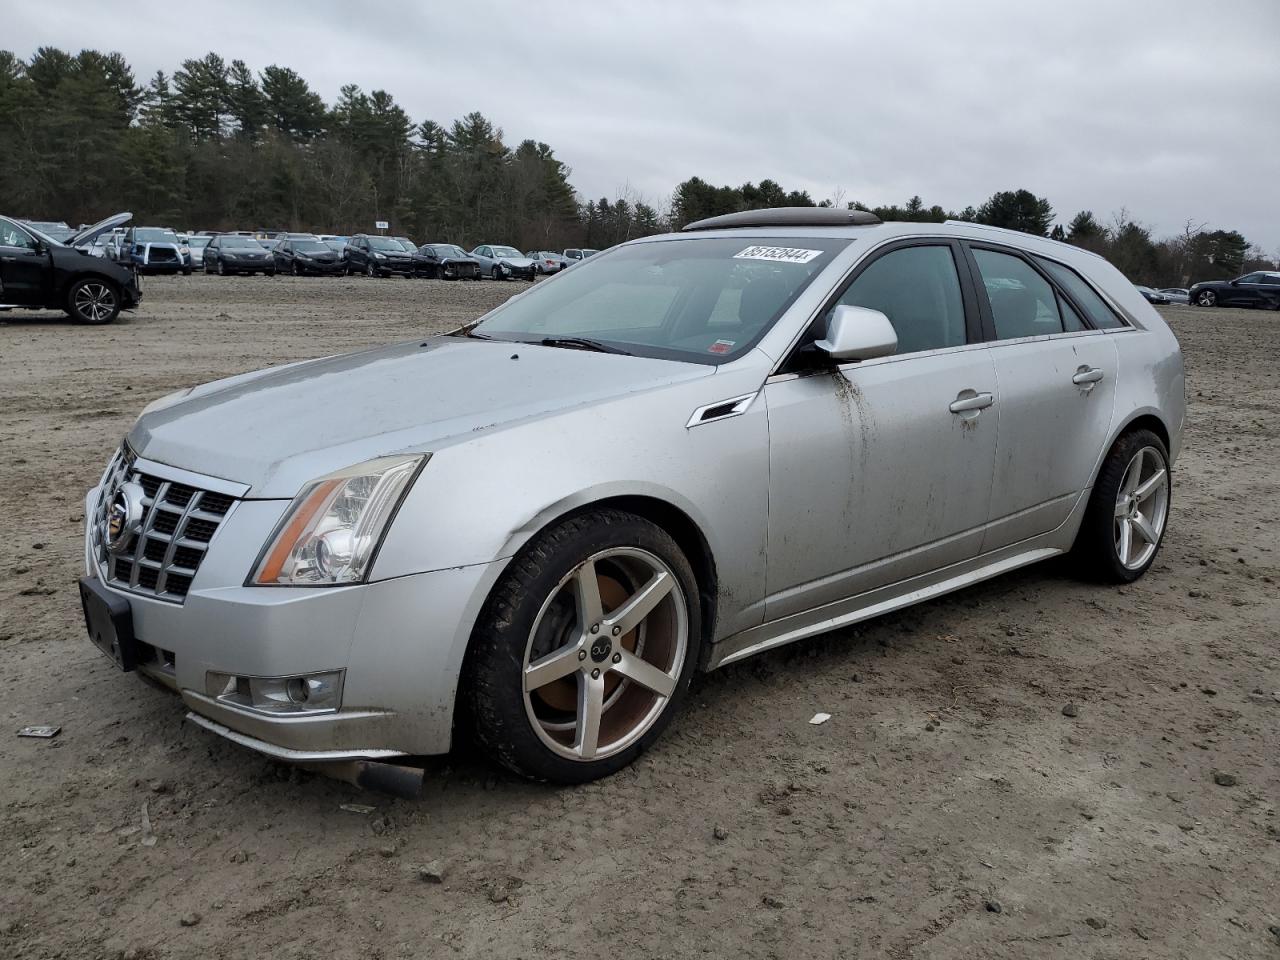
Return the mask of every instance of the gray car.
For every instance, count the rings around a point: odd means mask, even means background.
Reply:
[[[481,275],[496,280],[519,279],[534,280],[538,271],[534,261],[513,247],[483,243],[468,254],[479,263]]]
[[[196,725],[269,755],[299,762],[379,761],[448,751],[462,719],[496,761],[532,778],[578,783],[615,772],[655,742],[686,694],[692,675],[1068,553],[1089,579],[1128,583],[1148,570],[1163,539],[1184,417],[1183,363],[1175,335],[1132,285],[1104,259],[1064,243],[974,224],[881,223],[870,214],[821,208],[732,214],[619,246],[517,296],[455,333],[245,374],[162,397],[145,409],[86,501],[85,563],[81,591],[91,638],[121,667],[138,671],[179,693]]]

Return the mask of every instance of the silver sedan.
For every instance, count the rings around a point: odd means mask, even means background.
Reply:
[[[91,639],[123,669],[141,672],[180,694],[195,724],[280,759],[313,763],[378,762],[448,750],[463,719],[495,761],[532,778],[578,783],[617,771],[654,744],[685,698],[692,674],[919,602],[1063,553],[1091,580],[1128,583],[1150,568],[1164,535],[1184,417],[1183,362],[1172,331],[1129,282],[1103,259],[1060,242],[971,224],[882,223],[863,212],[787,209],[731,215],[614,248],[511,300],[456,333],[246,374],[161,397],[145,410],[87,500],[83,597]]]

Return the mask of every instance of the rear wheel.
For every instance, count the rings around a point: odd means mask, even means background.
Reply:
[[[66,309],[71,318],[80,323],[98,325],[111,323],[117,316],[120,310],[120,297],[114,285],[103,279],[96,277],[91,277],[74,282],[68,291]]]
[[[1081,573],[1108,582],[1130,583],[1142,576],[1154,561],[1166,528],[1171,496],[1171,476],[1167,450],[1159,437],[1150,430],[1140,429],[1122,436],[1114,445],[1100,470],[1073,552]]]
[[[1212,307],[1217,305],[1217,296],[1215,292],[1211,290],[1200,291],[1196,298],[1196,303],[1201,306],[1206,307]]]
[[[563,521],[537,537],[513,562],[493,591],[476,625],[466,665],[463,696],[479,743],[492,758],[523,776],[565,783],[583,782],[606,776],[629,764],[657,739],[682,700],[697,661],[701,630],[696,579],[686,558],[668,534],[645,519],[615,510],[599,510]]]

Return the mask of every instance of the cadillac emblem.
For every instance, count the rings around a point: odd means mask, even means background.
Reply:
[[[125,482],[117,489],[108,508],[105,542],[108,550],[114,553],[118,553],[126,549],[134,536],[140,530],[142,521],[144,491],[139,484],[132,482]]]

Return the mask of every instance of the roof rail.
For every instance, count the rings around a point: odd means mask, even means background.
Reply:
[[[1009,228],[997,227],[970,221],[949,219],[945,221],[945,225],[964,226],[1002,234],[1008,234],[1024,238],[1029,237],[1036,239],[1069,246],[1074,250],[1105,260],[1106,258],[1100,254],[1082,247],[1077,246],[1066,241],[1056,240],[1050,237],[1027,233]]]
[[[870,212],[855,210],[845,210],[823,207],[780,207],[744,211],[700,220],[686,225],[682,228],[683,232],[744,227],[788,227],[870,225],[881,224],[880,218]]]

